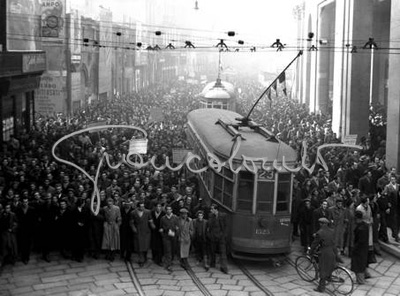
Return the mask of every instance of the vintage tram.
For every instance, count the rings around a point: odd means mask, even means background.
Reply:
[[[207,154],[211,153],[217,157],[223,165],[220,170],[210,168],[198,175],[199,181],[199,194],[209,203],[217,203],[222,210],[228,214],[229,227],[227,244],[229,253],[235,258],[262,260],[270,258],[271,254],[276,254],[289,252],[291,244],[291,227],[290,223],[293,175],[281,165],[284,156],[286,167],[293,167],[296,161],[297,155],[293,149],[275,137],[272,133],[252,122],[246,123],[242,116],[232,111],[219,109],[197,109],[188,114],[186,134],[194,154],[200,156],[193,164],[199,168],[204,167]],[[234,144],[237,137],[241,138],[240,147]],[[231,154],[236,149],[235,155]]]

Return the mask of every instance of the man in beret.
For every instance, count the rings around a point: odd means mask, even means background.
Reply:
[[[311,246],[310,254],[312,255],[318,251],[319,251],[319,258],[318,262],[319,266],[319,272],[320,278],[318,287],[314,290],[321,293],[325,291],[326,282],[330,277],[332,273],[336,266],[336,262],[337,250],[335,244],[333,230],[327,225],[331,222],[327,218],[323,217],[318,220],[320,225],[320,229],[315,233],[315,237]]]

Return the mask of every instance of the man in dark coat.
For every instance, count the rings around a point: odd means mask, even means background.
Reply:
[[[121,258],[127,261],[131,261],[131,255],[133,251],[133,233],[132,228],[130,224],[132,217],[131,217],[134,210],[133,206],[133,202],[129,199],[122,202],[121,214],[120,237],[121,243],[120,248],[121,248],[120,252]]]
[[[99,255],[101,251],[102,244],[103,232],[104,214],[103,209],[100,209],[100,212],[96,215],[91,211],[90,210],[88,225],[88,233],[89,251],[91,255],[94,259],[98,259]],[[93,203],[93,207],[96,208],[97,204],[97,200],[95,199]]]
[[[320,292],[325,292],[326,281],[330,278],[332,273],[336,266],[336,262],[337,250],[335,245],[334,236],[333,230],[328,227],[330,221],[326,218],[321,218],[317,221],[319,221],[320,225],[320,229],[315,233],[315,237],[311,246],[310,254],[313,255],[319,248],[319,258],[318,262],[319,266],[319,275],[320,277],[319,284],[315,291]]]
[[[69,258],[70,254],[69,253],[71,249],[71,228],[72,224],[71,215],[71,210],[67,207],[67,203],[65,199],[61,199],[59,202],[59,208],[57,212],[55,218],[55,226],[56,234],[55,232],[56,242],[56,246],[60,252],[63,258]]]
[[[300,235],[301,244],[304,248],[304,251],[307,251],[308,247],[310,247],[313,240],[313,231],[312,233],[313,225],[313,213],[315,209],[311,205],[311,200],[308,198],[304,200],[304,204],[300,207],[299,211],[299,215]]]
[[[209,267],[215,267],[216,259],[216,253],[219,252],[220,256],[220,268],[223,273],[228,273],[227,263],[226,242],[227,228],[227,224],[226,215],[219,212],[217,204],[212,204],[210,208],[211,215],[210,216],[207,225],[207,237],[210,241],[209,246],[210,250],[209,251]]]
[[[26,264],[29,262],[33,239],[33,234],[38,221],[37,220],[37,216],[36,211],[33,207],[29,206],[29,202],[27,197],[22,198],[22,206],[17,209],[16,213],[18,220],[18,228],[17,235],[19,251],[21,255],[21,259],[24,264]]]
[[[392,232],[392,236],[395,240],[396,242],[400,242],[400,239],[398,234],[399,230],[398,224],[399,220],[398,213],[399,213],[398,209],[399,201],[398,202],[399,196],[399,192],[400,186],[397,182],[397,181],[396,177],[392,175],[391,177],[390,175],[390,183],[386,185],[383,191],[383,194],[387,193],[388,197],[388,205],[389,209],[388,214],[388,226],[391,228]]]
[[[363,220],[363,214],[360,210],[355,212],[356,225],[354,231],[354,243],[353,250],[351,256],[351,269],[356,275],[356,279],[358,284],[365,284],[365,275],[368,275],[367,269],[368,263],[369,236],[369,228],[367,224]]]
[[[204,212],[200,209],[196,214],[197,218],[193,220],[193,226],[194,232],[193,237],[193,241],[196,257],[198,264],[199,264],[203,262],[204,269],[205,268],[207,272],[209,268],[208,261],[208,256],[207,239],[206,235],[207,225],[207,221],[204,217]]]
[[[313,230],[312,228],[313,233],[317,232],[319,230],[320,226],[319,219],[322,218],[327,218],[330,224],[332,222],[332,218],[331,213],[328,209],[328,204],[326,200],[323,200],[319,208],[314,210],[313,215]]]
[[[88,209],[84,207],[85,203],[84,199],[78,199],[76,203],[76,207],[72,210],[71,215],[71,229],[73,237],[71,241],[71,245],[72,255],[73,259],[79,262],[83,262],[84,252],[86,245],[88,235],[87,234],[89,215]]]
[[[389,203],[387,193],[382,194],[382,189],[378,187],[377,192],[377,202],[379,209],[380,217],[379,222],[380,222],[378,235],[379,239],[386,243],[388,243],[387,221],[387,218],[390,212]]]
[[[53,246],[53,242],[55,233],[55,220],[57,208],[51,201],[51,195],[45,194],[43,202],[39,209],[39,240],[42,253],[42,259],[46,261],[46,262],[50,262],[49,254]]]
[[[371,195],[375,193],[375,183],[373,183],[372,177],[372,173],[369,169],[364,172],[364,176],[360,178],[358,184],[358,188],[362,194]]]
[[[177,216],[173,214],[171,205],[166,205],[166,214],[161,218],[160,225],[160,230],[159,230],[162,235],[163,241],[164,255],[164,259],[165,267],[168,271],[172,271],[171,267],[172,263],[173,257],[176,251],[177,242],[177,238],[179,233],[179,221]]]
[[[16,235],[17,231],[18,223],[16,214],[11,211],[11,204],[6,204],[3,211],[0,215],[0,225],[1,247],[0,254],[4,255],[0,267],[1,267],[8,263],[14,264],[16,260],[18,255],[17,244],[17,239]]]
[[[150,248],[151,238],[151,229],[155,228],[154,224],[152,220],[151,213],[148,209],[146,209],[143,201],[140,201],[136,209],[132,212],[130,224],[132,228],[134,236],[134,249],[139,255],[138,263],[141,268],[147,261],[147,253]]]
[[[162,262],[163,252],[163,247],[162,236],[159,230],[160,230],[161,219],[165,214],[166,213],[162,210],[162,206],[161,203],[157,203],[154,209],[152,210],[151,215],[155,227],[152,231],[151,240],[152,258],[154,262],[155,263],[161,266]]]

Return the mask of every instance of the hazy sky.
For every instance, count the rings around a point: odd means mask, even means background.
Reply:
[[[168,8],[169,3],[175,5],[180,4],[177,18],[183,23],[183,27],[188,28],[201,28],[205,30],[219,31],[223,32],[232,30],[238,33],[238,38],[255,40],[260,41],[267,39],[272,41],[276,38],[280,38],[284,42],[294,42],[296,32],[294,20],[292,11],[295,4],[299,2],[298,0],[197,0],[199,9],[195,10],[195,0],[158,0],[158,4]],[[136,19],[135,7],[135,3],[139,3],[147,0],[97,0],[106,7],[110,7],[113,10],[115,18],[123,14],[130,15]],[[160,15],[166,11],[159,10]]]

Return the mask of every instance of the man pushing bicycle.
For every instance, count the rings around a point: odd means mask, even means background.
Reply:
[[[336,260],[337,256],[337,250],[334,239],[334,234],[332,229],[328,226],[329,220],[323,217],[318,220],[320,225],[320,229],[314,234],[314,239],[311,245],[310,254],[311,256],[317,252],[319,253],[318,258],[319,272],[320,278],[318,287],[314,290],[318,292],[324,292],[325,290],[326,282],[330,277],[337,264]]]

